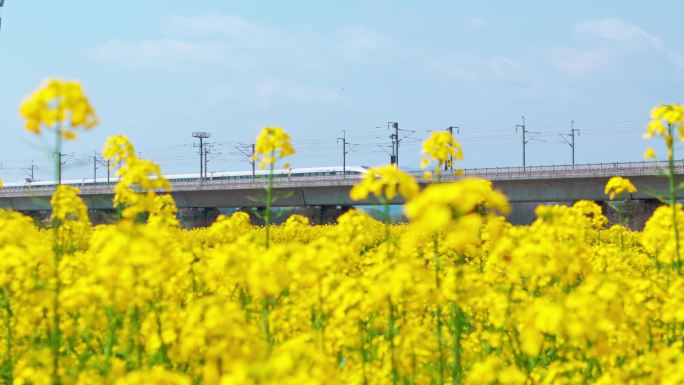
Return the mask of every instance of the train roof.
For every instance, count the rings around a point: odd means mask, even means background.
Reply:
[[[305,168],[275,169],[273,174],[280,175],[287,174],[291,175],[322,172],[342,172],[344,167],[338,166],[331,166],[327,167],[311,167]],[[56,181],[48,180],[36,180],[32,181],[25,181],[5,183],[4,187],[22,187],[35,186],[37,187],[54,185]],[[208,173],[208,178],[228,176],[252,176],[252,170],[247,171],[217,171]],[[192,179],[199,178],[199,173],[189,173],[185,174],[175,174],[163,175],[170,181],[182,179]],[[93,178],[82,178],[80,179],[74,179],[62,180],[62,184],[69,185],[77,185],[87,183],[93,183]],[[347,166],[346,171],[363,173],[367,172],[367,167],[361,166]],[[256,170],[255,175],[268,175],[269,170]],[[94,183],[106,183],[108,178],[97,178]],[[118,181],[118,177],[111,177],[108,182],[115,183]]]

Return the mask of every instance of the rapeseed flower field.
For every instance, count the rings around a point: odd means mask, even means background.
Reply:
[[[372,169],[350,193],[355,200],[372,195],[385,204],[400,194],[407,199],[407,224],[385,224],[356,209],[343,214],[336,225],[310,226],[306,218],[294,215],[281,225],[252,226],[246,213],[222,216],[208,228],[181,230],[173,200],[163,192],[171,188],[156,164],[138,158],[132,144],[123,136],[110,137],[104,151],[118,172],[114,201],[121,218],[114,224],[92,226],[76,188],[60,185],[53,194],[51,226],[42,228],[20,213],[0,209],[0,374],[5,383],[22,384],[593,384],[684,384],[684,283],[680,255],[684,221],[683,206],[671,199],[658,208],[641,233],[608,221],[596,203],[582,200],[571,206],[540,206],[531,226],[512,226],[503,216],[510,211],[506,197],[485,180],[468,179],[421,188],[412,177],[390,166]],[[51,81],[21,106],[30,131],[54,130],[59,138],[73,139],[74,127],[96,125],[95,114],[78,86]],[[424,166],[438,178],[444,165],[464,156],[459,142],[441,133],[426,140]],[[271,127],[259,136],[257,161],[270,168],[295,151],[285,130]],[[674,137],[682,127],[682,106],[657,107],[647,134],[665,137],[671,161]],[[635,190],[628,179],[616,178],[608,182],[605,192],[613,201]]]

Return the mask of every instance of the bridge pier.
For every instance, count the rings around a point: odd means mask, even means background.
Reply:
[[[546,203],[528,202],[510,202],[511,212],[506,218],[509,223],[516,225],[529,225],[536,219],[535,210],[539,205],[545,204]],[[559,202],[554,204],[570,205],[571,203]]]
[[[351,206],[322,205],[324,206],[309,206],[303,207],[281,208],[279,207],[273,208],[271,224],[283,224],[291,215],[300,215],[308,218],[311,225],[332,224],[336,223],[338,217],[351,209]],[[260,226],[264,226],[264,221],[263,216],[265,209],[264,207],[240,207],[237,211],[245,212],[249,215],[251,224]]]
[[[94,225],[115,223],[117,220],[117,214],[115,209],[89,209],[88,213],[91,223]]]
[[[338,217],[348,211],[352,207],[348,206],[326,206],[321,206],[318,210],[318,216],[317,221],[313,221],[312,218],[309,218],[311,223],[319,225],[328,224],[335,224]]]
[[[607,227],[618,223],[618,214],[614,207],[611,207],[611,204],[615,205],[624,204],[622,208],[623,212],[623,217],[626,221],[627,227],[633,230],[642,230],[647,220],[652,216],[655,209],[662,204],[656,199],[635,199],[622,202],[596,201],[601,207],[603,213],[608,219]],[[542,203],[532,202],[511,202],[511,214],[507,216],[507,220],[514,225],[530,225],[536,218],[535,211],[538,206],[543,205],[562,205],[571,206],[574,202],[546,202]]]
[[[219,214],[218,208],[182,208],[178,210],[177,216],[182,227],[189,229],[194,228],[210,226],[215,221]]]
[[[601,201],[597,202],[601,207],[604,214],[609,220],[609,226],[618,223],[619,220],[617,211],[611,205],[619,207],[621,206],[622,211],[622,215],[626,222],[627,227],[633,230],[642,230],[647,220],[652,216],[654,211],[663,204],[656,199],[637,199],[623,202],[615,201],[617,202]]]

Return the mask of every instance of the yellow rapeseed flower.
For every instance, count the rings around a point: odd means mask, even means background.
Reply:
[[[451,159],[459,160],[463,159],[463,151],[460,143],[453,138],[452,134],[446,131],[441,131],[437,132],[434,132],[423,142],[422,149],[423,156],[421,164],[421,168],[427,168],[432,161],[436,161],[437,163],[433,171],[438,175],[440,174],[442,169],[445,165],[452,166]]]
[[[610,178],[605,186],[604,193],[608,195],[611,200],[612,200],[617,196],[623,193],[633,193],[638,192],[636,188],[629,179],[618,176]]]
[[[91,227],[91,223],[89,219],[87,206],[79,196],[80,191],[76,187],[64,185],[58,185],[50,201],[52,207],[51,220],[55,231],[57,243],[60,247],[66,250],[71,250],[84,248],[90,235]]]
[[[265,127],[259,135],[256,140],[254,160],[258,162],[261,169],[265,169],[268,166],[274,165],[276,161],[290,155],[294,154],[295,151],[291,144],[290,136],[281,127]]]
[[[654,159],[656,158],[656,154],[652,147],[648,147],[646,151],[644,153],[644,159]]]
[[[497,211],[506,215],[510,210],[507,199],[501,192],[492,189],[490,181],[472,178],[456,182],[430,185],[420,194],[406,204],[405,209],[406,216],[418,227],[428,229],[432,231],[445,228],[450,224],[458,221],[469,214],[481,215],[478,211],[480,208]]]
[[[391,166],[371,170],[350,194],[363,200],[374,194],[386,202],[401,195],[408,199],[405,209],[410,223],[387,225],[354,208],[340,215],[336,225],[311,225],[304,216],[292,215],[284,224],[271,227],[271,244],[266,248],[261,240],[267,228],[252,225],[247,212],[219,216],[210,227],[185,230],[178,226],[174,201],[170,194],[157,194],[165,185],[157,165],[137,158],[133,145],[122,135],[108,139],[105,153],[119,168],[118,202],[127,206],[122,221],[91,227],[86,206],[75,187],[59,186],[52,198],[52,221],[42,224],[23,214],[0,208],[0,378],[18,384],[261,384],[495,384],[684,384],[684,277],[677,251],[684,240],[684,210],[681,203],[657,208],[641,233],[616,224],[606,229],[607,219],[596,202],[537,206],[533,224],[515,227],[500,215],[509,211],[507,199],[486,180],[467,179],[454,183],[432,184],[421,193],[413,178]],[[607,191],[615,199],[631,190],[625,179],[609,183]],[[681,119],[666,108],[656,113],[665,121]]]
[[[406,199],[412,199],[419,191],[419,186],[412,176],[401,171],[391,165],[368,169],[361,182],[352,187],[350,194],[351,199],[358,201],[367,199],[369,195],[373,195],[388,202],[395,198],[398,194],[402,196]]]
[[[170,183],[162,174],[160,166],[151,161],[138,158],[135,153],[135,149],[128,139],[122,135],[116,135],[107,140],[103,153],[106,159],[114,160],[113,167],[120,165],[117,174],[119,180],[114,189],[114,207],[121,205],[125,207],[122,214],[125,218],[134,219],[143,212],[154,213],[161,208],[170,207],[168,200],[161,201],[156,198],[156,191],[161,190],[170,190]]]
[[[85,221],[89,223],[87,208],[79,196],[80,190],[76,187],[64,185],[58,185],[51,199],[51,204],[52,208],[51,219],[55,221],[65,222],[70,221]]]
[[[647,126],[647,130],[642,137],[649,138],[655,136],[659,136],[663,137],[668,153],[667,159],[672,159],[673,149],[674,135],[677,134],[680,141],[684,141],[684,107],[677,103],[670,105],[661,105],[652,109],[651,114],[652,121]],[[655,158],[655,153],[652,148],[649,148],[644,155],[645,158]]]
[[[42,86],[27,97],[20,105],[20,115],[26,120],[25,129],[38,135],[41,133],[41,127],[58,131],[66,140],[73,140],[77,136],[75,129],[80,127],[87,130],[93,128],[99,123],[94,109],[83,92],[81,84],[75,81],[65,81],[58,79],[47,79]]]

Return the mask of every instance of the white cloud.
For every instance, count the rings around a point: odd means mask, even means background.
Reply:
[[[424,71],[430,76],[442,80],[455,81],[461,83],[468,83],[477,82],[481,77],[481,68],[485,68],[486,64],[482,63],[480,59],[474,55],[470,55],[465,53],[453,53],[444,58],[426,60],[424,67]]]
[[[382,37],[373,29],[369,27],[361,25],[345,27],[338,35],[338,40],[336,43],[340,51],[346,58],[358,61],[366,59],[370,56],[386,53],[390,45],[386,42],[384,42]]]
[[[610,59],[610,55],[606,51],[598,50],[579,50],[571,48],[564,47],[551,50],[551,60],[552,64],[556,69],[566,73],[578,74],[590,72],[605,66]]]
[[[616,43],[626,49],[638,50],[649,49],[654,49],[658,52],[665,54],[673,63],[680,67],[684,67],[684,57],[678,52],[668,46],[661,38],[650,33],[632,24],[612,18],[607,18],[603,19],[590,19],[577,23],[574,29],[576,37],[582,40],[602,39]]]
[[[281,103],[288,103],[306,105],[318,105],[334,103],[341,100],[342,96],[339,90],[331,87],[306,84],[290,80],[269,79],[247,84],[226,84],[212,87],[206,92],[205,99],[208,105],[213,106],[223,105],[226,101],[245,102],[249,104],[255,104],[263,108],[268,108],[274,104]]]
[[[223,63],[226,58],[221,44],[210,42],[193,42],[171,39],[145,40],[134,42],[128,42],[117,39],[113,39],[100,45],[91,51],[91,56],[97,61],[108,64],[128,68],[161,68],[168,69],[179,68],[185,65],[192,64]],[[249,57],[233,57],[230,62],[237,66],[247,65],[250,61]]]
[[[258,68],[269,73],[281,73],[286,70],[295,73],[328,73],[337,68],[345,68],[350,64],[380,60],[401,53],[399,47],[383,36],[376,29],[362,25],[350,25],[330,34],[323,34],[311,28],[289,30],[250,20],[234,14],[211,13],[202,15],[167,17],[161,21],[164,38],[138,41],[125,41],[114,39],[99,46],[91,52],[91,57],[100,62],[127,68],[158,68],[169,69],[184,68],[189,64],[219,64],[230,69],[248,70]]]
[[[490,69],[495,76],[500,77],[506,77],[517,72],[521,69],[521,64],[517,61],[509,58],[503,57],[496,57],[489,60],[489,65]]]
[[[166,19],[163,23],[169,33],[185,36],[191,35],[200,36],[222,37],[231,50],[243,50],[293,59],[302,59],[300,64],[308,67],[321,68],[330,68],[339,56],[354,61],[361,61],[392,48],[392,44],[381,36],[375,29],[364,25],[351,25],[343,28],[337,33],[331,36],[324,36],[311,29],[300,31],[289,31],[273,26],[251,21],[236,15],[214,13],[209,15],[173,17]]]
[[[271,26],[250,21],[239,16],[231,14],[225,14],[213,13],[208,15],[196,16],[176,16],[165,19],[163,23],[169,33],[183,36],[196,35],[214,36],[218,35],[229,39],[232,43],[254,45],[272,45],[286,38],[287,34],[283,31],[277,28]]]
[[[221,40],[230,52],[246,52],[260,59],[262,63],[274,62],[281,66],[292,66],[298,69],[306,69],[320,71],[326,71],[334,67],[340,60],[363,61],[379,53],[385,52],[391,44],[372,28],[362,25],[353,25],[345,27],[336,33],[329,36],[325,36],[310,28],[299,30],[286,30],[273,26],[251,21],[236,15],[214,13],[206,15],[173,17],[164,20],[166,31],[173,35],[216,38]]]
[[[340,97],[338,90],[329,87],[315,86],[308,85],[289,80],[267,80],[259,83],[257,89],[257,94],[264,104],[269,104],[273,101],[278,99],[296,103],[305,104],[313,103],[316,104],[326,104],[338,100]]]
[[[647,41],[653,44],[662,44],[659,38],[655,37],[634,25],[627,23],[623,21],[611,18],[603,19],[590,19],[582,21],[575,25],[574,30],[577,37],[582,38],[600,38],[623,43],[638,41]]]
[[[484,30],[490,28],[490,24],[488,20],[480,17],[471,17],[469,18],[464,18],[459,20],[458,24],[462,29],[471,30]]]

